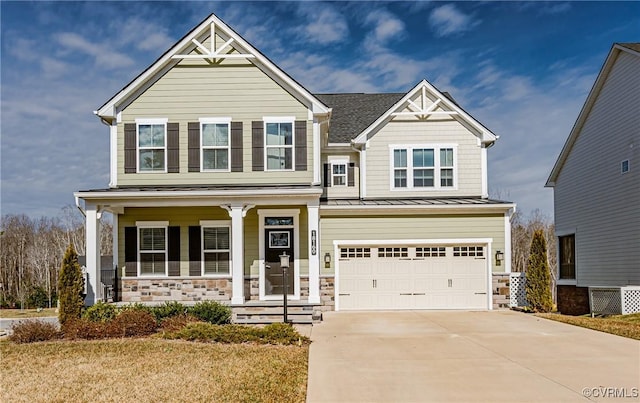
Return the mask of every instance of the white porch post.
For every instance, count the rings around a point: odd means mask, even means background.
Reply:
[[[307,205],[308,223],[308,241],[309,271],[309,298],[308,303],[320,303],[320,277],[319,242],[320,238],[319,227],[319,205],[316,203]]]
[[[87,294],[85,300],[85,305],[92,305],[102,300],[102,295],[100,259],[100,225],[98,209],[96,205],[87,203],[85,207],[86,217],[86,244],[85,249],[87,277],[88,282],[87,287]]]
[[[244,251],[243,216],[243,205],[231,205],[229,213],[232,220],[231,226],[232,240],[232,293],[231,304],[244,304]]]
[[[116,270],[116,278],[120,277],[117,272],[119,268],[118,264],[119,260],[119,215],[117,211],[112,212],[112,267],[115,272]],[[118,288],[116,284],[114,284],[114,288]]]

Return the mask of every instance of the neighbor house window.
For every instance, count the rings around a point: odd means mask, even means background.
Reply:
[[[150,227],[139,227],[139,267],[140,275],[166,275],[167,269],[167,239],[166,235],[167,231],[166,227]]]
[[[201,131],[201,144],[202,162],[201,171],[229,171],[229,146],[230,120],[220,121],[205,119],[201,119],[200,123]]]
[[[576,279],[575,262],[575,234],[563,236],[559,236],[559,266],[560,268],[559,279],[569,279],[573,280]]]
[[[456,186],[455,179],[455,146],[392,146],[391,150],[392,154],[391,158],[392,162],[392,189],[436,189],[453,188]]]
[[[202,226],[202,241],[203,245],[202,250],[203,255],[202,259],[203,264],[202,269],[202,275],[228,275],[230,272],[230,226]]]
[[[334,162],[331,169],[332,175],[331,183],[333,187],[340,186],[347,186],[347,163],[343,162]]]
[[[266,139],[265,143],[266,165],[266,170],[289,170],[293,169],[293,152],[294,148],[293,121],[288,122],[265,122],[265,127]]]
[[[138,172],[166,172],[166,122],[142,122],[137,124],[138,150]]]
[[[629,160],[625,160],[621,162],[621,173],[625,173],[629,171]]]

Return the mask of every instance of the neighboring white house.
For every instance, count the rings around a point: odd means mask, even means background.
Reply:
[[[557,288],[558,308],[562,313],[581,314],[589,312],[589,287],[613,287],[640,286],[640,43],[615,43],[610,52],[545,185],[554,189],[555,228],[558,239],[558,275]]]

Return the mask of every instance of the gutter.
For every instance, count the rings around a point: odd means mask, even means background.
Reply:
[[[76,206],[83,216],[86,218],[86,214],[84,210],[80,205],[80,200],[79,196],[75,196],[74,194],[75,200],[75,202]]]

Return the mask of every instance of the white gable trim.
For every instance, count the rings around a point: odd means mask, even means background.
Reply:
[[[190,52],[193,48],[200,48],[191,40],[200,38],[205,32],[211,30],[211,24],[215,25],[216,32],[234,40],[235,48],[247,55],[253,55],[252,62],[267,75],[294,95],[307,101],[314,114],[326,114],[330,112],[329,108],[257,50],[215,15],[212,14],[196,27],[165,53],[152,65],[96,111],[94,113],[102,118],[111,119],[116,117],[119,105],[132,96],[150,80],[160,74],[165,72],[179,62],[174,56]]]
[[[546,182],[545,187],[554,187],[558,176],[589,114],[599,94],[621,51],[640,57],[640,53],[614,43],[611,49],[582,108],[574,125],[566,141]]]
[[[369,135],[377,130],[394,116],[410,114],[409,115],[425,116],[436,114],[445,114],[462,120],[477,130],[480,134],[479,139],[484,143],[494,143],[499,137],[493,133],[459,107],[452,102],[438,90],[426,80],[423,79],[400,100],[395,104],[354,139],[354,144],[364,144],[367,140]],[[416,105],[411,99],[419,93],[425,96],[427,92],[433,95],[437,98],[433,108],[429,107]],[[409,105],[418,110],[414,112],[403,112],[401,111]],[[448,110],[444,112],[436,112],[435,110],[438,106],[444,107]]]

